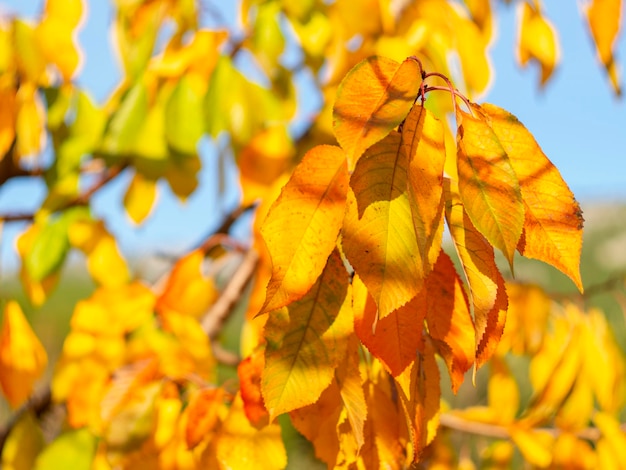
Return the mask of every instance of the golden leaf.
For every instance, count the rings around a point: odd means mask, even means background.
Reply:
[[[515,443],[526,460],[531,464],[541,468],[545,468],[549,466],[553,458],[551,450],[554,437],[545,431],[533,431],[517,426],[512,426],[510,430],[512,439]]]
[[[533,6],[530,2],[525,1],[520,4],[521,14],[517,53],[520,64],[525,67],[530,60],[537,61],[541,67],[541,76],[540,83],[543,87],[552,74],[559,60],[559,48],[557,36],[552,24],[543,17],[537,6]]]
[[[520,393],[516,382],[507,364],[503,358],[494,355],[489,362],[490,369],[490,373],[488,385],[488,401],[489,407],[496,411],[500,423],[512,423],[517,414],[520,402]]]
[[[156,180],[147,177],[138,172],[135,172],[129,184],[124,197],[124,206],[128,215],[134,224],[141,224],[151,212],[155,204],[157,196],[157,189]]]
[[[188,448],[192,449],[208,436],[214,433],[218,430],[221,423],[220,414],[222,410],[226,396],[224,388],[206,388],[199,390],[192,394],[185,412],[187,418],[185,432],[186,443]]]
[[[272,421],[279,414],[308,405],[316,401],[322,392],[331,382],[336,368],[345,354],[348,336],[352,331],[353,320],[351,312],[348,274],[336,250],[329,258],[326,267],[313,287],[303,298],[292,303],[288,306],[271,312],[265,328],[265,336],[267,343],[265,354],[266,364],[262,377],[262,393]]]
[[[262,349],[256,349],[253,353],[238,364],[237,371],[240,384],[240,391],[246,416],[251,424],[258,429],[261,428],[269,423],[269,415],[264,403],[261,391],[261,381],[262,371],[265,365],[264,352]]]
[[[322,271],[328,257],[335,247],[345,209],[345,200],[348,187],[348,176],[344,153],[340,148],[331,146],[318,146],[307,153],[283,189],[280,196],[272,206],[260,230],[272,258],[272,277],[267,288],[267,297],[262,311],[266,312],[283,307],[303,297],[315,282]]]
[[[353,169],[357,161],[366,149],[382,139],[405,118],[417,97],[422,72],[417,62],[412,59],[407,59],[401,64],[383,57],[371,57],[357,64],[345,77],[338,88],[333,111],[333,129],[338,142],[346,152],[349,169]]]
[[[619,32],[622,19],[622,0],[593,0],[585,10],[589,27],[594,41],[599,59],[605,67],[613,88],[618,96],[621,94],[621,87],[619,81],[618,70],[615,58],[615,45]]]
[[[457,114],[458,127],[457,144],[458,191],[465,210],[476,229],[494,246],[502,251],[512,267],[514,253],[521,235],[524,222],[524,207],[518,179],[505,150],[494,132],[484,120],[476,118],[459,110]]]
[[[47,353],[25,318],[21,308],[16,301],[11,300],[7,302],[4,308],[2,327],[0,331],[0,387],[9,404],[14,408],[23,403],[32,393],[35,382],[45,371],[47,364]]]
[[[483,116],[500,141],[518,178],[525,212],[523,233],[517,248],[523,256],[538,259],[552,265],[570,277],[579,290],[583,289],[579,269],[580,256],[582,244],[582,230],[583,220],[581,210],[572,193],[562,178],[558,170],[547,158],[531,134],[516,117],[503,109],[490,104],[472,107]]]
[[[350,181],[352,191],[348,191],[348,204],[342,234],[342,246],[348,260],[363,281],[378,306],[379,318],[383,318],[412,299],[421,289],[425,275],[413,222],[407,183],[408,159],[399,133],[395,131],[366,151],[359,161]]]

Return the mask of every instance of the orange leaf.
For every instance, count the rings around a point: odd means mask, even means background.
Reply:
[[[224,402],[225,392],[223,388],[208,388],[199,390],[193,394],[185,411],[187,415],[186,430],[185,432],[187,447],[192,448],[199,444],[209,433],[215,432],[220,420],[219,414]]]
[[[421,77],[421,71],[417,62],[412,59],[407,59],[400,64],[388,58],[375,56],[364,60],[358,64],[345,76],[338,89],[333,110],[333,129],[338,142],[346,152],[350,170],[354,168],[356,162],[366,149],[382,139],[404,119],[411,108],[418,93]]]
[[[348,274],[338,253],[334,251],[329,258],[326,267],[313,287],[303,298],[281,309],[271,312],[265,328],[265,335],[267,342],[265,353],[266,365],[262,375],[262,392],[271,420],[280,414],[308,405],[316,401],[324,389],[331,383],[335,369],[345,354],[348,336],[351,332],[353,320],[351,315]]]
[[[381,361],[389,370],[393,376],[397,376],[410,364],[414,361],[418,351],[423,349],[422,331],[424,318],[426,314],[426,294],[424,290],[403,307],[393,311],[387,316],[377,321],[377,307],[359,277],[355,275],[353,279],[353,306],[355,318],[355,331],[358,337],[371,353]]]
[[[367,150],[359,162],[350,180],[351,190],[348,194],[348,205],[344,222],[342,244],[346,256],[356,272],[361,278],[378,306],[379,317],[383,318],[412,299],[421,289],[425,275],[411,214],[411,204],[407,187],[407,175],[408,161],[399,133],[394,131],[383,140]]]
[[[251,424],[258,429],[268,424],[269,420],[269,416],[264,404],[263,398],[261,392],[261,381],[262,371],[265,365],[264,354],[262,350],[257,349],[249,356],[238,364],[237,371],[240,384],[241,395],[245,414]]]
[[[242,398],[238,394],[230,408],[228,416],[225,420],[216,445],[216,457],[220,464],[220,468],[244,470],[277,470],[285,468],[287,464],[287,456],[281,436],[281,429],[278,423],[271,424],[259,430],[250,425],[243,410]]]
[[[545,85],[557,64],[559,59],[559,47],[556,33],[552,25],[542,15],[538,8],[532,5],[528,2],[524,2],[520,5],[521,11],[521,19],[519,22],[520,27],[518,43],[518,59],[521,66],[525,67],[530,59],[535,60],[541,65],[541,78],[540,82],[541,86]]]
[[[572,193],[562,178],[558,170],[547,158],[531,134],[516,117],[501,108],[491,104],[484,104],[480,106],[475,105],[473,109],[481,113],[500,140],[518,177],[525,210],[525,216],[523,234],[517,247],[522,256],[538,259],[552,265],[570,277],[579,290],[583,290],[579,269],[580,256],[582,245],[582,230],[583,220],[581,210]]]
[[[459,110],[457,114],[457,120],[459,124],[457,136],[458,151],[457,155],[458,183],[460,198],[473,225],[486,237],[489,242],[503,252],[512,267],[514,253],[522,232],[524,220],[524,207],[518,180],[510,161],[497,136],[485,121],[474,117]]]
[[[446,153],[444,141],[444,132],[441,124],[432,113],[422,106],[414,106],[407,117],[402,129],[402,141],[409,159],[408,178],[408,184],[412,215],[418,248],[418,253],[422,262],[424,274],[428,273],[435,262],[441,248],[441,241],[443,230],[442,216],[444,204],[443,193],[443,176]]]
[[[480,367],[494,352],[503,331],[506,317],[507,303],[507,296],[503,278],[496,265],[493,247],[489,243],[475,228],[460,202],[458,194],[451,180],[449,185],[446,189],[446,216],[451,234],[469,284],[469,290],[474,318],[476,345],[476,366]]]
[[[202,250],[194,250],[178,260],[171,272],[164,289],[157,301],[156,310],[161,313],[171,311],[190,315],[197,318],[204,314],[217,297],[217,292],[213,280],[209,277],[205,277],[203,273],[203,265],[205,256]]]
[[[435,341],[435,345],[446,363],[451,378],[452,388],[455,394],[464,379],[464,374],[471,366],[474,361],[474,353],[476,345],[476,335],[463,285],[448,255],[441,251],[433,271],[427,280],[424,291],[427,298],[427,306],[426,319],[430,337]]]
[[[5,304],[2,325],[0,332],[0,387],[10,405],[15,408],[25,401],[31,395],[36,380],[42,375],[47,365],[47,353],[28,323],[18,303],[14,301],[10,301]]]
[[[400,397],[406,416],[413,447],[413,462],[418,461],[423,450],[435,437],[439,425],[440,389],[440,375],[435,356],[435,348],[428,338],[425,342],[424,352],[419,354],[411,367],[407,368],[396,380],[399,387]]]
[[[612,85],[617,95],[621,95],[621,90],[619,82],[618,71],[615,60],[615,45],[620,29],[622,4],[622,0],[593,0],[590,5],[586,8],[586,14],[590,31],[595,42],[599,59],[605,67]]]
[[[266,301],[262,311],[266,312],[280,308],[303,297],[311,287],[322,271],[329,254],[333,251],[343,218],[348,181],[348,176],[344,153],[339,147],[324,145],[315,147],[306,154],[283,189],[280,196],[270,209],[266,218],[260,229],[271,256],[273,265],[272,277],[268,285]]]

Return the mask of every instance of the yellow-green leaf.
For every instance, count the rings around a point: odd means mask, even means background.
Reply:
[[[97,438],[86,428],[82,428],[65,432],[50,443],[38,457],[35,464],[34,470],[57,470],[61,468],[70,468],[78,470],[91,470],[97,444]]]
[[[583,289],[579,268],[582,240],[583,217],[579,206],[570,190],[557,169],[544,154],[532,135],[516,117],[503,109],[491,104],[484,104],[473,108],[481,113],[498,138],[506,153],[519,181],[523,203],[525,207],[525,216],[522,236],[517,247],[518,251],[525,257],[538,259],[552,265],[570,277],[579,290]]]
[[[283,189],[279,197],[272,206],[260,229],[272,259],[272,277],[267,287],[266,301],[262,311],[270,311],[284,306],[304,296],[314,283],[324,268],[326,260],[334,248],[343,220],[349,178],[344,152],[338,147],[325,145],[315,147],[306,154]]]
[[[13,426],[4,443],[2,453],[0,464],[4,470],[31,470],[34,466],[35,460],[45,445],[44,437],[33,411],[28,411],[22,415]]]
[[[615,59],[615,45],[620,29],[622,18],[622,0],[593,0],[586,9],[586,14],[589,28],[595,43],[599,59],[605,67],[612,85],[617,95],[621,94],[620,80],[618,74],[618,68]]]
[[[460,197],[466,212],[473,224],[487,239],[494,246],[502,251],[512,267],[514,253],[521,235],[524,222],[524,208],[518,179],[505,150],[494,132],[484,120],[474,117],[459,110],[457,118],[459,124],[457,136],[458,153],[457,151],[458,185]]]
[[[131,179],[124,197],[124,206],[129,217],[136,224],[140,224],[150,213],[156,201],[157,193],[157,182],[153,179],[148,178],[140,173],[136,172]]]
[[[193,77],[183,75],[177,83],[166,105],[165,112],[165,133],[168,143],[177,151],[188,154],[194,154],[199,140],[205,130],[204,113],[202,105],[203,91],[203,84]]]
[[[421,80],[421,70],[417,62],[412,59],[407,59],[401,64],[387,58],[374,56],[364,60],[355,66],[345,77],[338,88],[333,111],[333,127],[336,138],[348,156],[349,168],[353,169],[356,162],[366,149],[382,139],[406,117],[416,98]]]
[[[315,284],[304,297],[288,306],[271,312],[265,328],[265,336],[267,343],[265,354],[266,366],[262,375],[262,392],[271,420],[283,413],[311,404],[317,400],[324,389],[330,384],[337,366],[345,354],[348,336],[351,332],[353,320],[351,313],[348,275],[338,253],[334,251],[329,258],[326,267]]]
[[[408,189],[408,159],[399,133],[395,131],[367,150],[359,161],[350,181],[352,191],[348,191],[348,204],[344,222],[342,243],[346,256],[356,272],[361,278],[378,306],[379,317],[383,318],[412,299],[420,291],[425,276],[412,217],[412,212]]]

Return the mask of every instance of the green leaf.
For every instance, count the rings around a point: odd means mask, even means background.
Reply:
[[[63,218],[58,218],[44,226],[37,236],[34,242],[31,250],[26,257],[25,261],[27,271],[32,279],[36,281],[40,281],[59,269],[64,261],[70,246],[67,234],[68,225]]]
[[[202,106],[202,95],[198,88],[190,77],[183,76],[176,85],[167,103],[165,111],[165,133],[168,143],[175,149],[183,153],[191,154],[195,153],[197,144],[204,131],[204,116]]]
[[[146,86],[142,82],[138,82],[133,87],[128,90],[115,114],[112,117],[105,134],[102,145],[102,151],[107,154],[118,156],[126,154],[132,151],[137,135],[145,121],[148,110],[148,100]]]
[[[59,470],[57,469],[87,470],[91,469],[96,449],[96,438],[87,428],[77,429],[62,434],[43,450],[37,459],[35,465],[35,470]]]

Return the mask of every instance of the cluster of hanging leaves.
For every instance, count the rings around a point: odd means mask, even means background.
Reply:
[[[47,368],[48,355],[15,300],[5,301],[0,336],[0,389],[10,406],[19,410],[3,433],[2,468],[41,468],[283,468],[298,451],[285,437],[293,427],[311,444],[312,453],[330,468],[403,468],[415,463],[451,469],[479,458],[487,467],[502,468],[523,459],[540,468],[610,468],[619,464],[626,438],[618,420],[624,409],[625,360],[602,313],[551,300],[538,287],[508,283],[494,259],[498,250],[513,269],[515,253],[546,262],[566,274],[582,290],[579,266],[583,218],[570,190],[529,132],[512,114],[496,106],[468,101],[486,90],[492,77],[487,51],[497,25],[490,0],[242,1],[238,27],[207,28],[203,16],[212,6],[166,0],[116,1],[112,30],[124,77],[103,105],[74,83],[83,55],[75,37],[87,10],[82,0],[47,0],[36,22],[8,17],[0,26],[0,184],[17,177],[39,178],[46,186],[45,198],[35,213],[0,216],[1,222],[29,222],[16,242],[23,288],[32,305],[41,306],[56,286],[69,252],[81,252],[96,287],[92,295],[76,304],[62,350],[53,367],[49,403],[35,413],[34,386]],[[216,173],[236,162],[242,211],[257,203],[251,248],[230,237],[227,227],[175,262],[163,280],[151,286],[137,279],[106,224],[89,210],[92,196],[120,174],[129,174],[121,202],[132,224],[141,224],[152,214],[159,192],[169,191],[183,202],[195,192],[202,163],[197,144],[206,135],[219,145]],[[544,85],[558,64],[559,40],[539,1],[521,1],[517,53],[519,64],[538,63]],[[592,39],[615,92],[620,93],[615,47],[621,19],[621,0],[594,0],[584,8]],[[441,397],[448,383],[455,394],[469,375],[474,379],[487,370],[488,403],[454,410]],[[300,116],[296,77],[309,74],[322,99],[316,116]],[[223,321],[239,310],[238,343],[224,357]],[[472,455],[457,451],[458,432],[485,436],[489,444]],[[246,56],[261,77],[260,84],[240,71]],[[285,51],[295,44],[302,62],[285,66]],[[445,225],[450,235],[454,258],[441,248]],[[526,357],[527,368],[511,367],[517,357]]]

